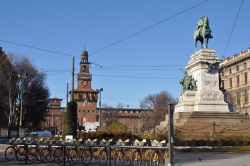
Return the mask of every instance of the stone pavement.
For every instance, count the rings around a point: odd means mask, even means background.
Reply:
[[[250,166],[250,154],[230,153],[221,153],[223,152],[217,153],[207,152],[193,153],[189,153],[185,152],[187,153],[178,153],[176,156],[176,166]]]

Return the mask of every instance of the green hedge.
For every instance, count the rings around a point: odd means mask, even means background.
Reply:
[[[112,138],[114,140],[123,139],[121,140],[130,139],[132,141],[136,140],[135,139],[141,140],[143,139],[139,136],[134,135],[134,134],[123,132],[112,132],[102,131],[98,131],[96,132],[92,132],[88,133],[84,132],[78,132],[77,135],[78,138],[81,138],[85,140],[88,139],[96,139],[100,140],[105,139],[107,140]]]

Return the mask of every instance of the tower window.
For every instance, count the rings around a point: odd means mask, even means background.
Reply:
[[[239,71],[239,66],[236,66],[236,71]]]
[[[230,68],[229,70],[229,74],[232,74],[232,70]]]
[[[248,73],[246,73],[248,72],[244,73],[244,83],[247,84],[248,82]]]
[[[229,78],[229,88],[232,88],[232,78]]]
[[[82,72],[85,72],[86,70],[86,66],[83,66],[82,68]]]
[[[240,82],[240,76],[238,75],[236,76],[237,86],[239,86]]]

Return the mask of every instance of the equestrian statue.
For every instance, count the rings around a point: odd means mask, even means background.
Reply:
[[[201,16],[199,20],[198,21],[196,31],[194,33],[194,38],[195,50],[197,47],[197,41],[200,41],[201,43],[201,48],[208,48],[208,40],[214,37],[211,34],[211,30],[209,26],[209,24],[208,17],[206,16]]]

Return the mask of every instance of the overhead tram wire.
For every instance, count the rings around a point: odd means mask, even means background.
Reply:
[[[144,28],[133,33],[129,35],[124,37],[117,41],[107,45],[91,53],[90,55],[93,55],[105,50],[114,46],[124,41],[129,39],[142,33],[150,29],[172,19],[189,11],[202,5],[210,1],[211,0],[205,0],[197,4],[185,9],[170,16],[158,22],[145,27]]]
[[[0,39],[0,41],[6,43],[15,45],[29,48],[38,50],[51,53],[55,54],[60,55],[71,57],[73,57],[73,55],[71,54],[66,53],[53,50],[47,49],[42,48],[38,47],[25,44],[14,42]]]
[[[229,43],[231,39],[232,34],[234,30],[236,24],[241,10],[244,2],[244,0],[241,1],[241,2],[238,10],[233,24],[232,27],[231,31],[230,32],[227,42],[222,55],[223,55],[222,58],[226,57],[225,56],[225,54],[227,50]]]
[[[184,65],[172,65],[158,66],[154,66],[150,65],[148,66],[111,66],[103,67],[105,66],[99,67],[92,67],[92,69],[105,70],[184,70]],[[44,68],[40,68],[42,71],[47,72],[70,72],[71,70],[71,68],[59,69]],[[78,70],[81,68],[75,67],[76,70]],[[170,67],[178,67],[176,68],[168,68]]]
[[[147,66],[110,66],[104,67],[101,69],[100,70],[122,71],[126,71],[133,70],[137,71],[141,70],[142,72],[142,70],[153,71],[159,71],[163,70],[161,71],[172,70],[178,70],[183,71],[184,69],[184,65],[174,65],[158,66],[154,66],[151,65]],[[98,68],[93,68],[94,70],[96,69],[100,69]]]
[[[15,42],[8,41],[0,39],[0,41],[5,43],[21,46],[29,48],[36,49],[38,50],[47,52],[55,54],[62,55],[66,56],[73,57],[73,54],[70,54],[62,52],[52,50],[41,48],[34,46],[29,45]],[[148,65],[140,66],[135,65],[133,66],[134,65],[122,66],[109,66],[105,67],[101,65],[97,64],[93,62],[89,62],[92,64],[93,64],[99,68],[103,68],[107,69],[114,68],[142,68],[146,67],[159,68],[163,67],[161,68],[176,66],[185,66],[183,65],[173,65],[157,66],[152,65],[146,66]],[[42,69],[40,70],[48,70],[46,69],[40,68]],[[173,69],[176,70],[180,70],[178,69]],[[77,58],[80,58],[78,57],[74,56]],[[54,68],[53,71],[55,70]],[[93,68],[95,68],[94,66]]]
[[[113,47],[113,46],[118,44],[133,37],[146,31],[167,21],[172,19],[187,12],[204,4],[210,1],[211,0],[205,0],[197,4],[185,9],[170,16],[158,22],[148,26],[123,38],[117,41],[107,45],[104,47],[97,50],[90,54],[91,55],[97,54],[98,53],[109,48]],[[19,46],[33,49],[38,50],[55,54],[60,55],[72,57],[75,55],[67,53],[66,53],[58,51],[42,48],[30,45],[17,42],[9,41],[1,39],[0,40],[1,42],[10,44]],[[98,65],[94,63],[92,63],[98,66],[102,66],[100,65]],[[74,57],[78,58],[80,57],[76,56]]]
[[[146,76],[140,76],[126,75],[92,75],[94,76],[105,77],[120,78],[129,78],[144,79],[160,79],[158,80],[162,79],[160,80],[167,79],[178,79],[180,78],[168,77],[160,77]]]
[[[178,79],[180,78],[168,77],[161,77],[147,76],[143,76],[127,75],[115,75],[101,74],[103,75],[97,74],[92,74],[93,76],[98,77],[103,77],[118,78],[129,78],[144,79],[153,79],[164,80],[169,79],[167,80],[172,79]],[[59,74],[70,73],[70,71],[67,71],[64,70],[60,71],[55,71],[55,73],[51,73],[49,74],[46,72],[48,76],[54,76]]]

